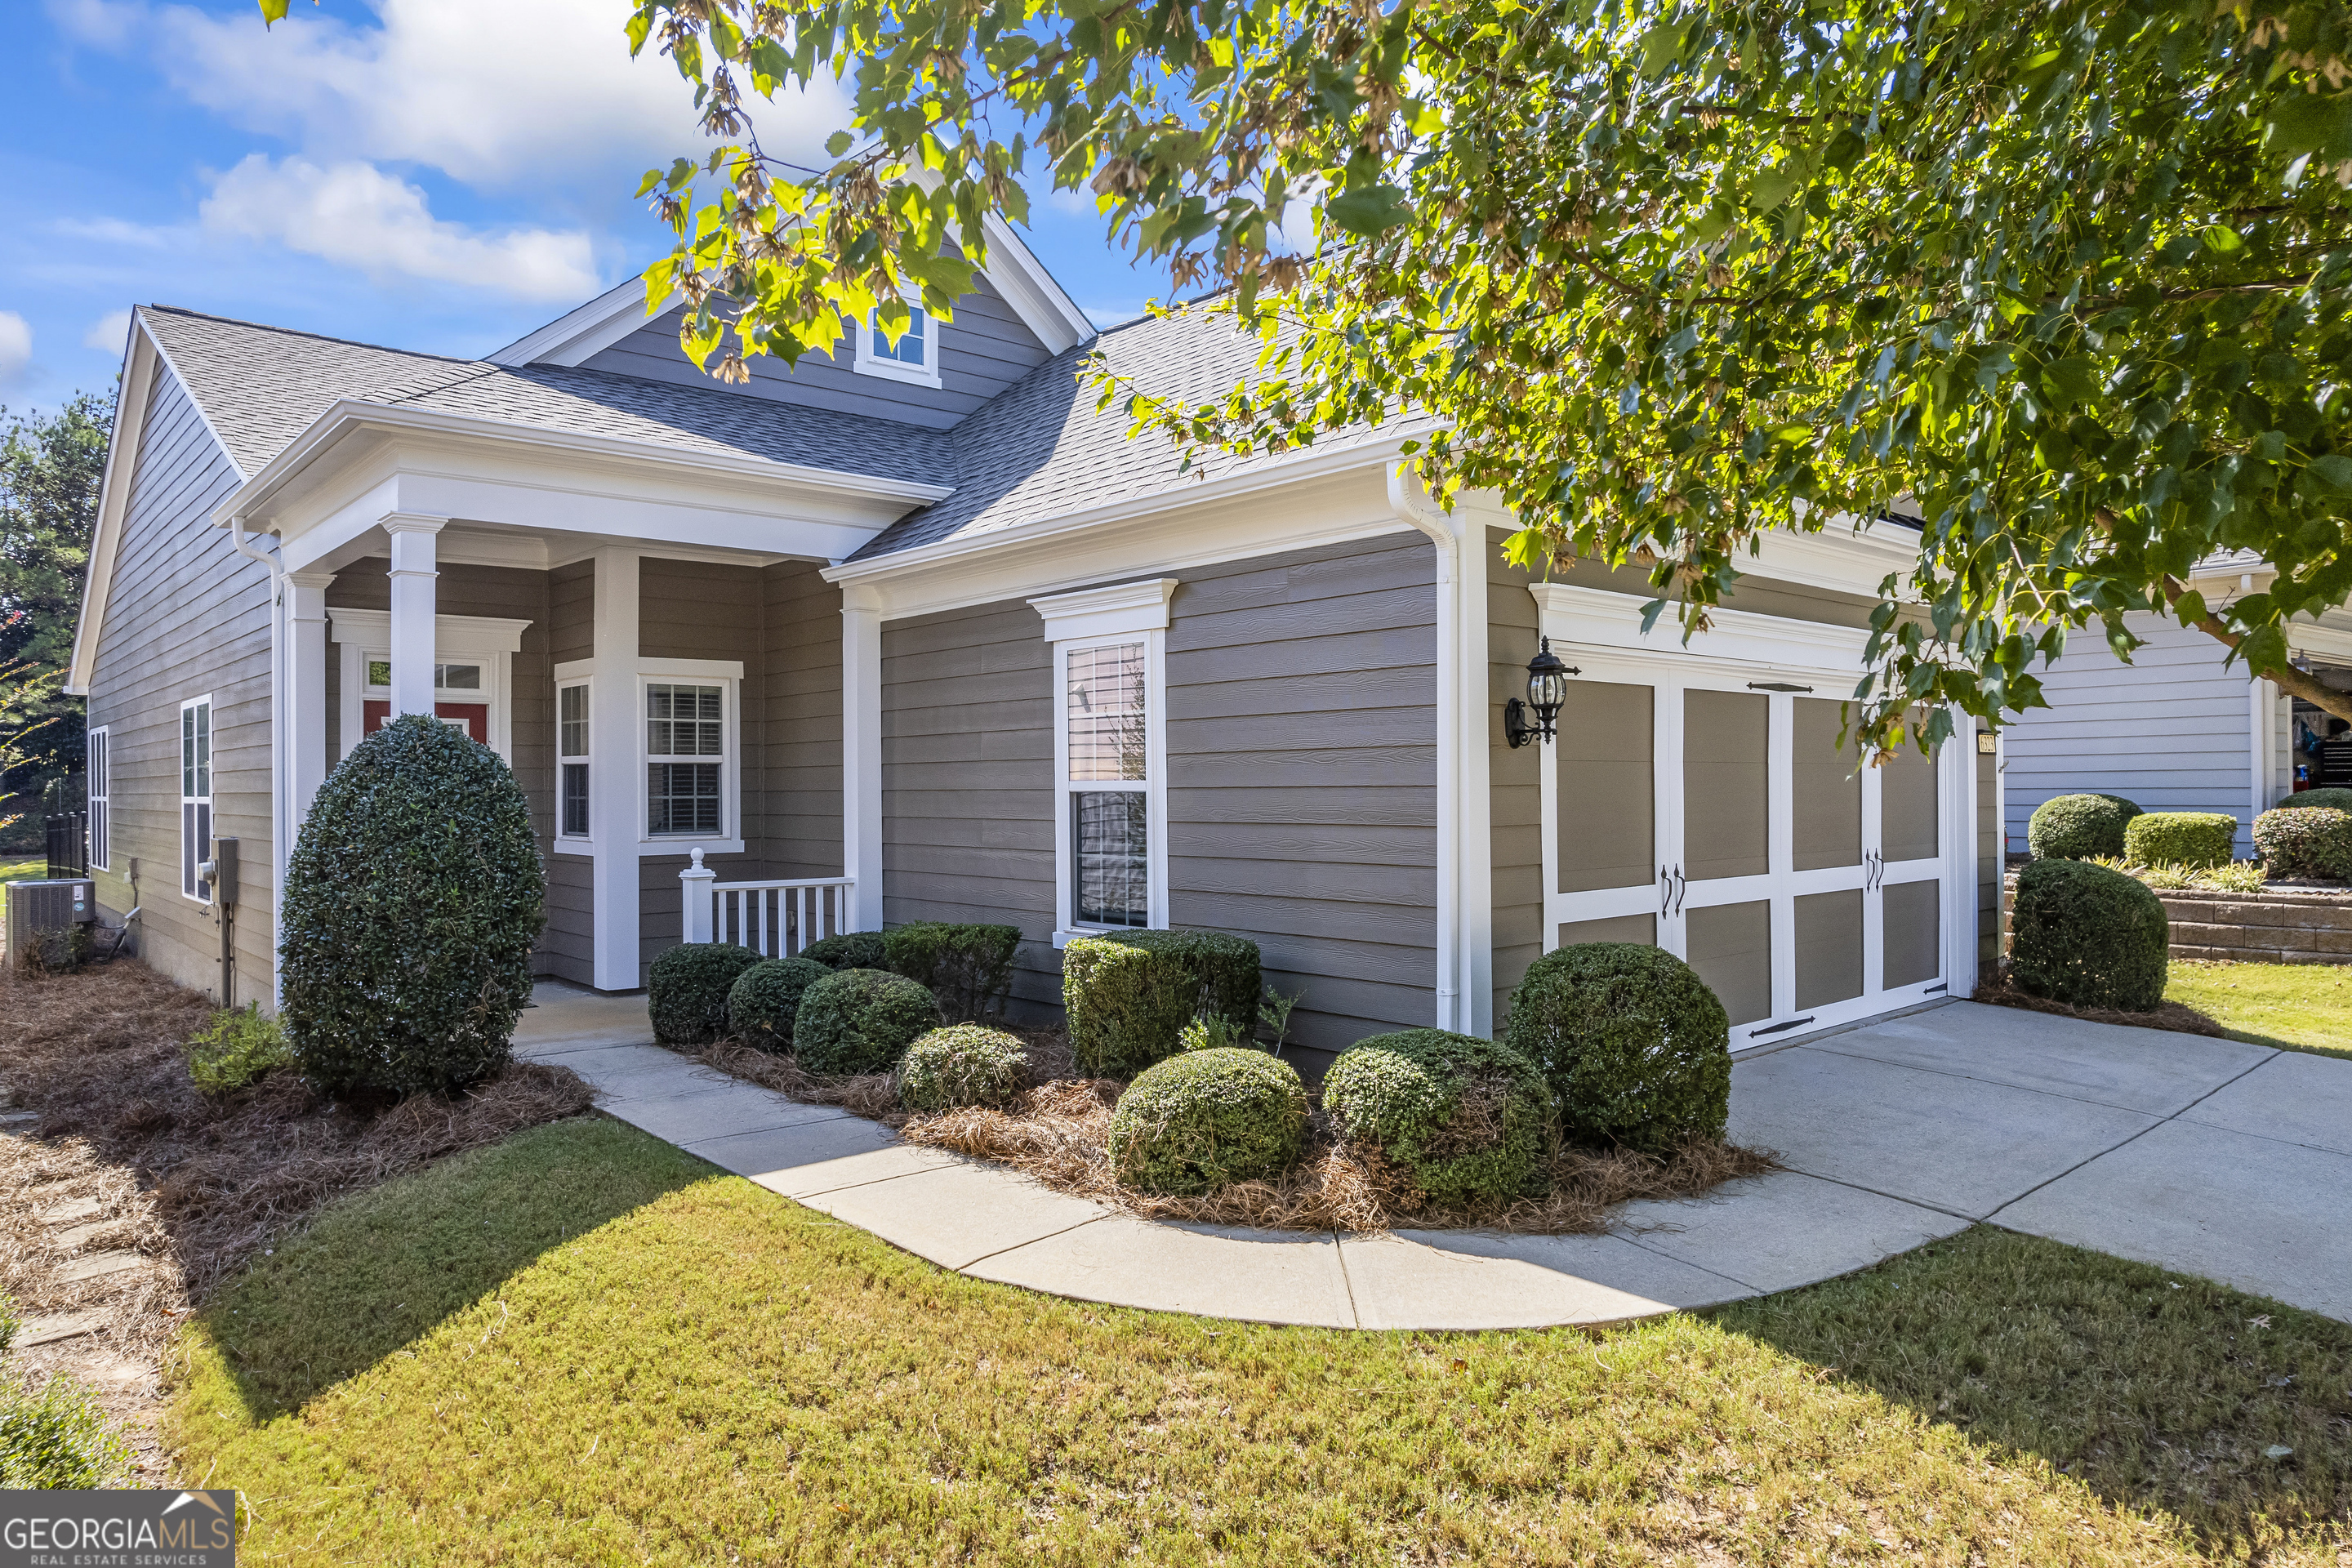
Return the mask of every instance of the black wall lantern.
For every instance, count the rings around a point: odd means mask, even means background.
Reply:
[[[1549,742],[1556,738],[1556,718],[1566,699],[1567,676],[1581,674],[1580,669],[1565,666],[1549,649],[1548,637],[1542,638],[1538,654],[1528,664],[1528,700],[1510,699],[1505,708],[1505,728],[1509,745],[1515,749],[1538,740]],[[1530,723],[1527,715],[1532,709],[1534,722]]]

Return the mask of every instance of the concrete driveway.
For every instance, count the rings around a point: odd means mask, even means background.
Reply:
[[[2352,1062],[2168,1032],[2106,1026],[1962,1001],[1740,1059],[1734,1068],[1732,1137],[1777,1150],[1793,1170],[1925,1207],[2217,1279],[2337,1319],[2352,1321]]]

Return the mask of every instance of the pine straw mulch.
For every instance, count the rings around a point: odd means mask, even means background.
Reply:
[[[2099,1023],[2161,1030],[2219,1038],[2231,1037],[2227,1029],[2210,1016],[2184,1004],[2167,999],[2152,1013],[2083,1007],[2029,994],[2014,987],[2004,974],[1980,983],[1969,999],[1980,1004],[2011,1007]]]
[[[466,1095],[377,1105],[331,1102],[283,1071],[215,1101],[196,1091],[184,1065],[184,1042],[213,1016],[209,1000],[128,959],[71,974],[0,973],[0,1105],[11,1117],[0,1129],[0,1287],[30,1320],[80,1319],[89,1331],[17,1352],[38,1372],[74,1372],[128,1427],[146,1470],[161,1466],[152,1428],[161,1357],[176,1325],[229,1274],[331,1200],[530,1126],[587,1112],[592,1092],[570,1069],[520,1063]],[[78,1281],[64,1278],[68,1266],[96,1254],[137,1254],[142,1265]]]
[[[1325,1111],[1313,1111],[1305,1154],[1278,1182],[1242,1182],[1207,1197],[1176,1197],[1137,1192],[1113,1180],[1107,1148],[1112,1109],[1124,1085],[1116,1080],[1077,1078],[1059,1032],[1017,1030],[1032,1044],[1031,1082],[1006,1110],[968,1108],[926,1116],[910,1115],[898,1106],[889,1074],[823,1080],[801,1071],[792,1060],[723,1040],[697,1053],[705,1064],[807,1102],[833,1104],[890,1127],[907,1141],[1011,1166],[1051,1187],[1157,1221],[1374,1234],[1402,1228],[1468,1228],[1532,1234],[1596,1234],[1611,1229],[1611,1209],[1631,1199],[1696,1197],[1727,1181],[1780,1168],[1772,1154],[1717,1141],[1695,1141],[1664,1159],[1628,1151],[1563,1148],[1553,1157],[1549,1195],[1482,1209],[1454,1210],[1428,1206],[1415,1184],[1372,1149],[1343,1139]]]

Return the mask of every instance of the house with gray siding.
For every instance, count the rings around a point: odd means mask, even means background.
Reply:
[[[1991,758],[1968,743],[1864,770],[1835,744],[1881,578],[1909,562],[1917,536],[1893,523],[1769,539],[1708,632],[1642,628],[1643,578],[1579,563],[1536,581],[1501,559],[1512,518],[1489,496],[1436,507],[1402,463],[1405,428],[1366,429],[1295,451],[1192,461],[1097,410],[1081,375],[1088,353],[1161,394],[1210,394],[1251,373],[1256,344],[1197,309],[1097,332],[1009,229],[973,292],[895,344],[868,331],[791,370],[761,359],[737,386],[702,377],[631,283],[477,361],[442,358],[152,306],[136,310],[72,677],[106,764],[90,847],[105,910],[142,911],[136,942],[151,964],[211,989],[239,1004],[274,997],[273,910],[283,864],[316,789],[370,728],[398,713],[435,713],[504,757],[531,800],[549,872],[541,973],[600,991],[632,991],[667,946],[716,937],[787,952],[829,932],[931,919],[1017,923],[1016,1006],[1036,1018],[1058,1007],[1060,949],[1074,934],[1141,927],[1213,928],[1253,938],[1309,1051],[1406,1025],[1492,1033],[1529,962],[1564,941],[1652,942],[1687,957],[1731,1006],[1737,1045],[1790,1038],[1974,985],[1999,848]],[[1544,641],[1571,670],[1553,737],[1516,732],[1506,715]],[[233,907],[202,872],[233,836],[242,870]]]

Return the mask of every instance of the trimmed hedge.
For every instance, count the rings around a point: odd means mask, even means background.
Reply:
[[[802,996],[794,1027],[793,1049],[800,1066],[810,1073],[829,1076],[850,1076],[891,1070],[912,1042],[942,1024],[937,1003],[928,989],[913,980],[880,970],[849,969],[833,973],[811,984]]]
[[[1235,1182],[1273,1179],[1297,1157],[1304,1140],[1310,1107],[1296,1070],[1268,1053],[1244,1047],[1218,1047],[1183,1053],[1162,1061],[1140,1074],[1117,1101],[1108,1137],[1113,1178],[1138,1190],[1177,1195],[1206,1195]]]
[[[1213,931],[1139,931],[1072,939],[1063,952],[1063,992],[1069,1037],[1076,1060],[1095,1075],[1129,1079],[1177,1051],[1183,1026],[1198,1015],[1212,1014],[1238,1024],[1245,1035],[1255,1018],[1261,986],[1258,948],[1248,940]]]
[[[1374,1146],[1388,1160],[1405,1168],[1430,1200],[1446,1206],[1485,1205],[1540,1194],[1548,1189],[1554,1096],[1542,1070],[1519,1052],[1496,1042],[1424,1027],[1371,1037],[1341,1053],[1325,1075],[1322,1101],[1349,1139]]]
[[[914,1113],[930,1113],[964,1106],[1004,1106],[1013,1098],[1027,1063],[1026,1047],[1018,1037],[975,1023],[957,1023],[926,1033],[909,1045],[896,1071],[896,1086],[901,1107]]]
[[[655,959],[648,972],[648,1011],[656,1041],[667,1045],[702,1046],[718,1038],[730,1029],[731,991],[739,978],[763,961],[758,952],[735,943],[687,943],[668,949]]]
[[[886,935],[878,931],[853,931],[838,933],[811,944],[799,955],[833,970],[866,969],[879,970],[887,968]]]
[[[1665,1152],[1694,1137],[1721,1138],[1727,1123],[1731,1066],[1727,1013],[1715,994],[1684,961],[1647,944],[1591,943],[1561,947],[1535,961],[1513,995],[1503,1042],[1538,1065],[1551,1084],[1566,1134],[1580,1141],[1613,1142],[1646,1152]]]
[[[744,969],[733,982],[727,997],[727,1032],[740,1043],[769,1053],[790,1051],[798,1008],[807,987],[833,972],[802,956],[762,960]]]
[[[2118,858],[2126,855],[2126,824],[2141,814],[2141,808],[2125,797],[2102,794],[2074,794],[2053,797],[2036,808],[2029,820],[2028,844],[2034,859]]]
[[[2281,808],[2261,814],[2252,828],[2252,840],[2269,875],[2273,878],[2327,880],[2352,880],[2352,812],[2323,807]]]
[[[2305,791],[2289,794],[2277,802],[2275,810],[2316,808],[2352,812],[2352,788],[2338,786],[2319,786]]]
[[[2167,976],[2168,919],[2158,897],[2137,879],[2102,866],[2078,860],[2051,859],[2029,863],[2019,874],[2011,911],[2011,981],[2024,991],[2078,1006],[2138,1012],[2153,1011],[2162,1000]]]
[[[289,860],[279,918],[280,1019],[305,1078],[331,1095],[363,1089],[402,1094],[452,1089],[487,1077],[509,1062],[512,1031],[532,989],[532,950],[543,922],[544,873],[527,796],[498,753],[434,718],[405,714],[362,738],[320,788]]]
[[[2179,865],[2198,868],[2226,865],[2231,861],[2238,825],[2236,817],[2226,814],[2190,812],[2150,812],[2130,818],[2125,826],[2125,860],[2131,865],[2145,867]]]
[[[952,1021],[976,1020],[1002,1012],[1009,994],[1013,967],[1020,939],[1020,930],[1013,925],[918,921],[897,927],[887,933],[884,945],[885,967],[930,987],[945,1016]]]

